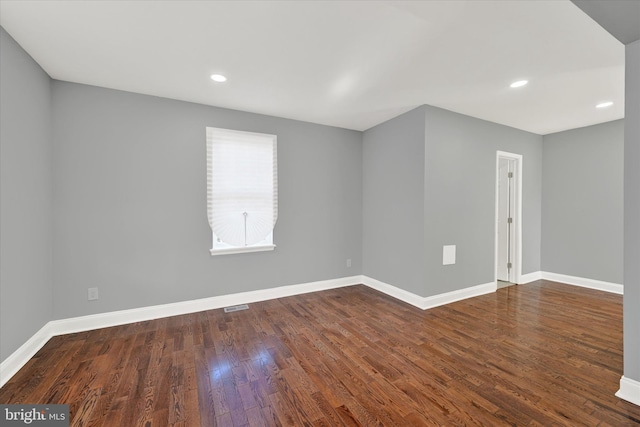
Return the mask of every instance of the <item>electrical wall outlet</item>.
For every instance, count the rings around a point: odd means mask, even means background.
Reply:
[[[88,288],[88,300],[90,301],[99,299],[98,288],[96,287],[94,288]]]
[[[346,267],[349,268],[352,266],[352,261],[351,259],[347,259],[346,262]]]

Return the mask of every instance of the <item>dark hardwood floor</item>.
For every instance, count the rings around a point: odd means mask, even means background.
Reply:
[[[624,426],[640,424],[640,408],[615,397],[622,371],[622,296],[539,280],[527,285],[507,287],[491,294],[424,311],[408,305],[361,285],[251,304],[249,310],[227,314],[214,310],[52,338],[0,391],[0,403],[69,403],[73,426],[257,426],[268,425],[311,426],[506,425],[529,426]]]

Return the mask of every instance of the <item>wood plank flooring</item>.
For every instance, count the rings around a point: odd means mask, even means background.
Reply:
[[[73,426],[429,426],[483,425],[488,426],[628,426],[640,424],[640,408],[615,397],[622,371],[622,296],[544,281],[501,289],[495,293],[423,311],[361,285],[251,304],[249,310],[226,314],[220,309],[52,338],[0,391],[0,403],[69,403]]]

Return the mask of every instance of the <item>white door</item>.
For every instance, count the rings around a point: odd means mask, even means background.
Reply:
[[[498,171],[498,200],[497,231],[498,237],[497,258],[497,280],[509,282],[513,280],[513,276],[511,272],[513,264],[514,239],[513,220],[515,207],[514,186],[515,159],[499,158]]]

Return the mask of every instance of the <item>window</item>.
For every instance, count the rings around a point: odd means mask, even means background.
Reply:
[[[272,250],[276,247],[273,242],[273,231],[277,218],[277,137],[273,135],[207,127],[207,212],[213,240],[211,255]]]

